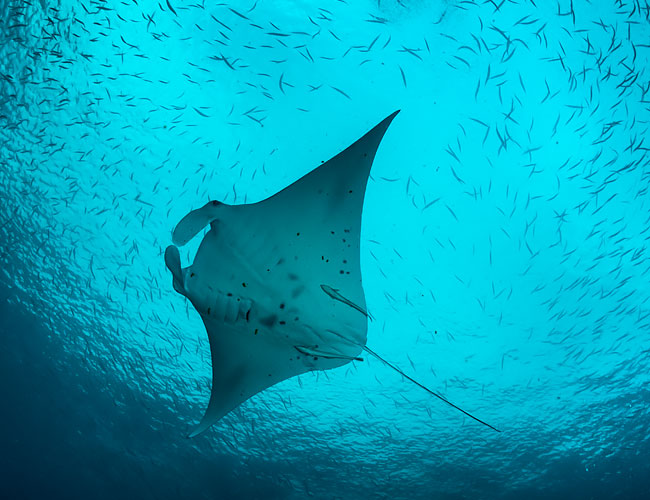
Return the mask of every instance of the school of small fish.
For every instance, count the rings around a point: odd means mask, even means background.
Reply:
[[[469,463],[502,485],[536,484],[549,464],[570,453],[588,469],[627,453],[650,436],[646,389],[650,377],[650,141],[650,3],[646,0],[425,0],[181,2],[177,0],[82,1],[0,0],[0,279],[14,305],[34,312],[67,347],[69,358],[60,364],[104,375],[104,386],[88,384],[87,392],[113,390],[121,412],[133,405],[161,408],[149,423],[162,437],[184,434],[200,414],[210,387],[210,357],[198,316],[172,290],[161,258],[175,220],[211,199],[237,204],[259,200],[304,174],[396,108],[402,110],[379,150],[367,192],[362,233],[362,264],[372,343],[400,366],[500,428],[501,434],[483,432],[443,405],[438,405],[370,358],[327,373],[302,375],[258,395],[191,446],[200,451],[290,463],[313,452],[315,469],[360,493],[377,490],[397,499],[400,488],[435,481],[441,492],[454,492],[460,470]],[[306,494],[321,496],[329,484],[287,470],[274,479]]]

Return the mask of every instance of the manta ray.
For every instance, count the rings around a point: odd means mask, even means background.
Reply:
[[[207,410],[190,437],[197,436],[254,395],[286,379],[309,371],[334,369],[361,358],[363,351],[374,356],[409,380],[478,422],[496,429],[466,412],[410,377],[366,346],[369,316],[364,296],[360,263],[360,237],[364,196],[373,160],[384,134],[399,111],[395,111],[345,150],[270,197],[257,203],[234,205],[212,201],[185,216],[172,232],[173,245],[167,247],[164,256],[167,268],[171,271],[174,289],[190,301],[202,319],[208,334],[212,361],[212,388]],[[178,247],[186,244],[209,225],[191,266],[182,269]]]

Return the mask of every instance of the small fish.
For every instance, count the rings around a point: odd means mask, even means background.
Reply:
[[[321,289],[328,295],[332,298],[341,302],[357,310],[372,320],[372,317],[361,307],[344,297],[340,294],[338,289],[335,289],[327,285],[321,284]]]
[[[167,5],[172,13],[178,17],[178,15],[177,13],[171,4],[169,0],[166,0]]]

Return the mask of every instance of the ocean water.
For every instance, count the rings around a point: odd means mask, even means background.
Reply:
[[[0,499],[464,499],[650,499],[650,254],[650,70],[650,4],[645,0],[373,0],[200,2],[0,0],[0,395]],[[368,184],[363,213],[361,262],[369,322],[368,346],[427,386],[501,431],[496,432],[464,416],[372,358],[289,379],[255,396],[198,437],[187,439],[206,407],[210,392],[210,352],[204,327],[192,306],[174,290],[162,257],[177,221],[209,200],[238,204],[263,200],[330,158],[396,109],[401,109],[380,145]],[[196,241],[180,254],[186,266],[197,249]]]

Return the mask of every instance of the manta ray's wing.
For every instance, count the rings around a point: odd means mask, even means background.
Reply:
[[[397,112],[396,111],[342,152],[273,196],[259,203],[234,206],[213,201],[184,217],[173,232],[173,240],[176,245],[184,245],[210,223],[210,228],[201,243],[192,265],[182,270],[177,246],[169,246],[165,253],[165,261],[173,276],[174,288],[190,300],[203,319],[209,337],[212,360],[212,392],[206,413],[192,435],[200,433],[253,395],[281,381],[307,371],[331,369],[357,359],[366,343],[367,321],[360,266],[360,237],[362,209],[366,185],[375,154],[383,136]]]

